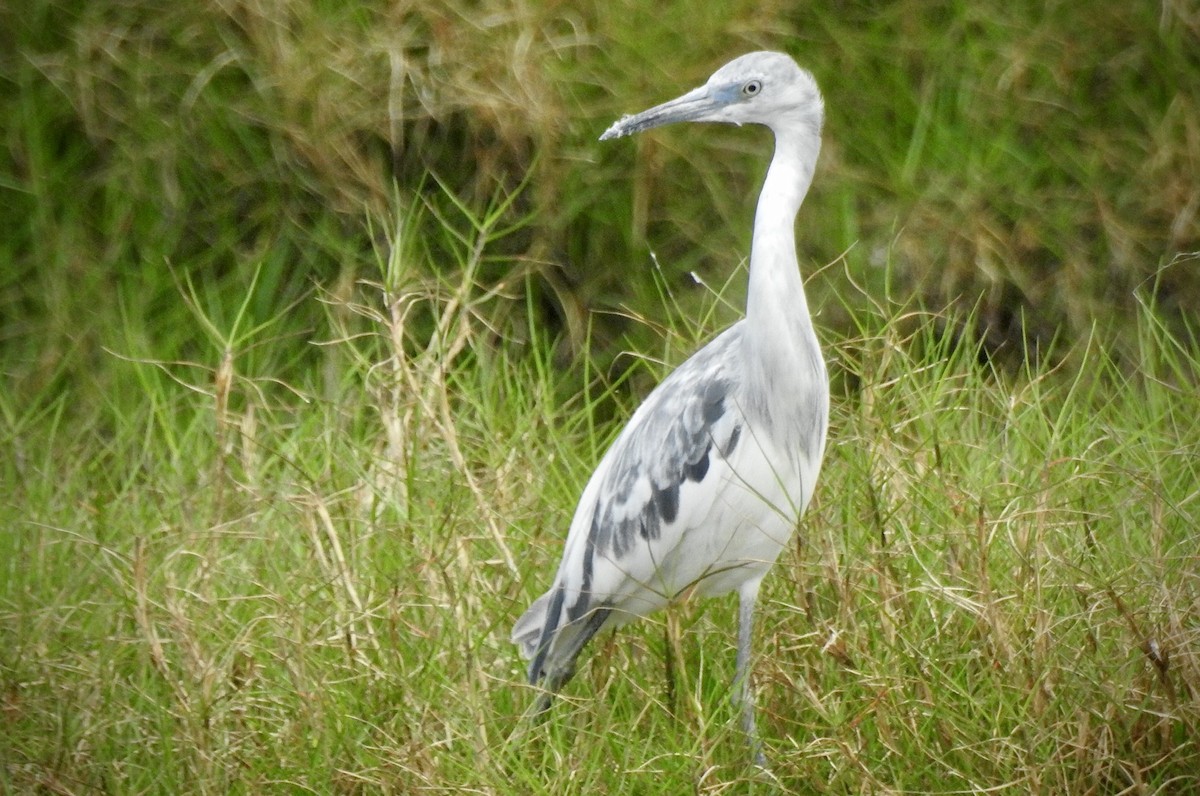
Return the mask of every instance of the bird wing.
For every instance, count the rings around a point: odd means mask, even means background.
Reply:
[[[533,660],[529,676],[535,681],[553,667],[544,660],[553,647],[551,658],[567,666],[613,610],[642,615],[646,610],[625,608],[620,601],[653,588],[659,564],[679,546],[686,532],[703,522],[720,490],[691,488],[710,478],[737,445],[745,421],[735,405],[740,366],[736,359],[742,324],[735,324],[671,373],[645,400],[603,458],[584,491],[570,529],[554,586],[518,620],[511,637]],[[661,594],[661,604],[668,601],[674,593]]]

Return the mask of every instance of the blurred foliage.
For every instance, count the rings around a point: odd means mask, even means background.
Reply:
[[[814,71],[827,97],[828,117],[822,167],[799,223],[803,267],[811,274],[845,253],[845,267],[827,269],[809,284],[826,326],[842,325],[845,281],[914,292],[929,306],[978,305],[982,336],[993,349],[1085,333],[1094,323],[1122,323],[1143,286],[1165,313],[1185,312],[1200,291],[1200,275],[1184,254],[1200,248],[1200,8],[1188,2],[994,3],[736,2],[709,6],[448,0],[350,3],[229,0],[173,5],[139,1],[23,0],[0,9],[0,227],[0,345],[7,374],[33,393],[82,378],[106,389],[103,347],[119,345],[184,358],[195,343],[173,334],[182,276],[233,302],[260,268],[273,289],[254,311],[266,319],[312,289],[350,283],[382,242],[372,233],[404,203],[447,208],[446,192],[475,208],[519,190],[503,245],[479,278],[492,284],[522,267],[533,311],[558,320],[568,353],[593,329],[588,310],[643,306],[656,289],[649,250],[656,252],[670,291],[696,291],[689,271],[720,284],[747,253],[754,197],[770,145],[767,133],[695,127],[602,146],[595,138],[612,119],[683,92],[730,57],[755,48],[785,49]],[[300,304],[289,316],[290,332],[302,335],[321,309]],[[592,331],[603,343],[624,331],[620,314],[605,314]]]

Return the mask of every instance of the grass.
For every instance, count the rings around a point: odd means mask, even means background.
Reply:
[[[676,4],[653,10],[543,4],[197,4],[169,10],[141,1],[34,0],[0,11],[0,717],[0,792],[967,793],[1200,793],[1200,595],[1196,550],[1200,352],[1194,317],[1200,66],[1196,15],[1180,4],[1005,5]],[[684,606],[597,641],[547,723],[523,720],[532,698],[507,630],[549,581],[578,492],[614,434],[658,378],[740,313],[748,219],[767,141],[749,130],[671,130],[616,147],[593,141],[610,120],[698,82],[734,51],[785,48],[815,70],[830,107],[821,171],[798,224],[803,263],[834,379],[832,442],[813,507],[764,588],[755,673],[771,776],[750,772],[727,689],[733,672],[734,610],[730,600]]]
[[[1146,306],[1136,327],[1140,364],[1128,368],[1099,333],[1057,364],[1006,373],[986,363],[965,319],[875,300],[849,335],[824,334],[837,376],[833,441],[815,505],[766,586],[755,669],[773,775],[752,775],[728,698],[733,645],[731,600],[689,605],[593,643],[589,660],[544,725],[522,719],[532,698],[507,632],[514,617],[550,578],[573,502],[590,469],[637,398],[637,379],[614,382],[582,363],[585,386],[557,366],[544,328],[515,325],[505,285],[480,282],[479,269],[507,231],[504,200],[485,213],[436,216],[415,207],[398,214],[369,273],[340,293],[313,293],[327,320],[311,342],[324,366],[284,383],[292,341],[246,319],[264,283],[253,279],[233,307],[182,282],[180,298],[209,347],[193,361],[156,362],[128,350],[112,365],[140,399],[94,407],[91,431],[66,424],[65,396],[22,406],[5,393],[4,524],[0,613],[5,734],[1,783],[10,792],[412,792],[770,792],[1187,792],[1199,786],[1200,635],[1195,547],[1199,362],[1194,341],[1176,338]],[[665,358],[683,357],[700,330],[673,310],[664,287]],[[435,229],[458,258],[455,278],[432,279],[420,264]],[[683,656],[666,676],[666,650],[680,633]]]

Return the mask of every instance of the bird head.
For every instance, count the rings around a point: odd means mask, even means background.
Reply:
[[[705,84],[677,98],[616,122],[602,134],[601,140],[617,138],[675,122],[716,122],[738,124],[754,123],[770,127],[778,134],[786,130],[799,129],[819,136],[823,120],[823,101],[814,79],[809,72],[799,67],[790,56],[777,52],[761,51],[744,55],[719,68]]]

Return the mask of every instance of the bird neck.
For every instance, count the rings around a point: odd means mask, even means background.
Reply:
[[[797,130],[776,132],[776,149],[758,202],[752,243],[742,366],[744,410],[747,418],[767,429],[768,437],[792,458],[798,471],[809,472],[822,456],[828,411],[828,385],[825,366],[810,315],[797,262],[794,227],[795,216],[810,185],[820,145],[819,131],[806,127]]]
[[[775,151],[758,200],[751,249],[749,284],[747,300],[747,321],[752,326],[759,326],[767,334],[791,333],[793,337],[812,328],[797,261],[794,226],[795,217],[811,183],[820,145],[820,135],[806,128],[777,131]]]

